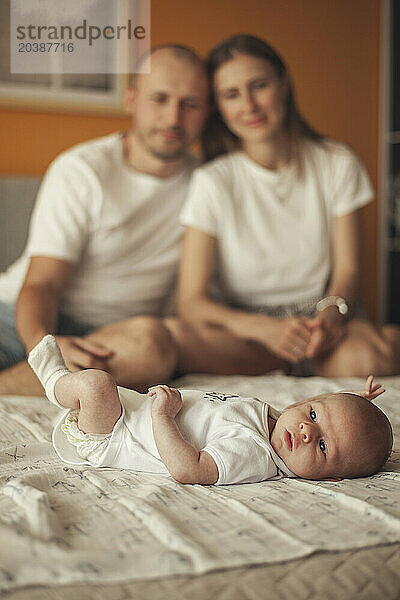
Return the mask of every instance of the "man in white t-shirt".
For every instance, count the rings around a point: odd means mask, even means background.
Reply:
[[[172,290],[180,252],[181,231],[178,218],[196,160],[189,153],[189,148],[201,133],[208,109],[208,85],[203,62],[189,49],[173,45],[156,48],[151,54],[151,72],[136,76],[127,93],[127,109],[132,118],[132,128],[125,134],[115,134],[76,146],[56,159],[45,176],[33,213],[27,247],[19,260],[0,276],[0,370],[0,393],[31,394],[43,392],[23,358],[46,333],[55,333],[69,369],[95,368],[110,370],[121,384],[140,386],[167,378],[176,359],[171,348],[169,332],[158,319]]]

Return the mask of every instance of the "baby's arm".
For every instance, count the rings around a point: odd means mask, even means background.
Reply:
[[[155,442],[161,458],[173,478],[180,483],[209,485],[215,483],[218,479],[218,471],[215,461],[207,452],[198,451],[183,438],[174,419],[182,407],[182,397],[178,390],[164,386],[156,386],[149,389],[149,396],[153,398],[152,411],[152,425]]]

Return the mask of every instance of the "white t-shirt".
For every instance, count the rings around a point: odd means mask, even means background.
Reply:
[[[185,199],[192,171],[197,163],[193,157],[189,157],[181,169],[172,177],[163,179],[134,171],[124,161],[121,134],[113,134],[77,146],[59,156],[51,165],[43,181],[32,216],[29,237],[23,256],[0,276],[0,300],[10,303],[15,302],[26,273],[30,256],[42,256],[60,259],[74,264],[75,268],[59,307],[63,312],[89,325],[97,326],[139,314],[159,314],[173,286],[180,252],[182,230],[178,218]]]
[[[255,398],[246,398],[214,392],[187,390],[181,390],[183,405],[176,418],[177,425],[184,438],[197,449],[208,452],[216,462],[219,475],[217,485],[257,482],[284,475],[291,477],[295,477],[275,452],[269,441],[268,414],[276,420],[280,413],[265,403]],[[93,466],[123,468],[156,473],[169,473],[161,460],[153,437],[151,411],[152,399],[143,394],[124,388],[118,388],[123,410],[121,417],[114,427],[109,444],[100,462]],[[65,411],[53,431],[53,444],[61,459],[74,464],[92,464],[80,458],[75,446],[69,443],[61,428],[65,420]]]
[[[295,166],[291,164],[282,170],[274,171],[263,168],[242,152],[225,155],[196,170],[192,178],[187,201],[181,215],[181,223],[199,230],[218,238],[215,287],[216,298],[233,305],[255,308],[294,303],[323,295],[331,272],[331,241],[333,218],[354,211],[372,200],[373,192],[367,173],[357,157],[344,145],[331,141],[320,144],[305,142],[303,179],[299,179]]]

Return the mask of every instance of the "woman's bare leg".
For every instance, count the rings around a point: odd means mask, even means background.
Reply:
[[[391,325],[378,329],[366,320],[354,319],[349,321],[347,335],[334,351],[329,355],[313,361],[313,368],[316,375],[331,377],[359,376],[364,378],[371,374],[383,376],[400,374],[400,327]]]
[[[119,385],[145,392],[149,386],[166,382],[179,375],[186,373],[237,374],[259,375],[277,369],[286,369],[287,363],[273,355],[260,344],[236,337],[223,328],[207,327],[190,327],[181,320],[175,317],[162,320],[151,317],[137,317],[103,327],[86,337],[110,347],[114,353],[107,366]]]
[[[277,369],[287,369],[287,363],[283,360],[269,352],[266,348],[255,342],[236,337],[224,328],[220,328],[208,326],[197,327],[189,326],[177,318],[166,318],[164,322],[177,346],[178,358],[176,369],[176,375],[191,373],[261,375]]]

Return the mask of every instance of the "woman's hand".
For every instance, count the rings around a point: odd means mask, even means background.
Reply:
[[[332,351],[346,335],[346,320],[338,311],[336,306],[330,306],[321,312],[315,317],[309,321],[311,328],[311,337],[308,346],[306,350],[305,357],[309,359],[322,356]]]
[[[148,397],[153,398],[152,413],[154,413],[174,419],[181,409],[182,407],[182,398],[179,390],[170,387],[166,385],[157,385],[148,389]]]
[[[258,315],[260,317],[257,336],[257,340],[268,348],[272,352],[276,355],[292,363],[298,363],[306,357],[306,352],[312,336],[313,330],[311,323],[311,319],[302,316],[283,319],[276,319],[262,315]]]

